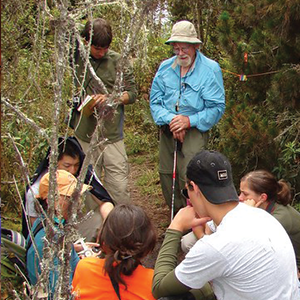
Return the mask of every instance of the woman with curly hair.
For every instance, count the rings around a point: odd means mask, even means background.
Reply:
[[[156,243],[156,234],[153,226],[148,216],[140,207],[129,204],[119,204],[109,214],[104,223],[99,235],[99,242],[104,258],[94,257],[88,257],[81,260],[78,264],[76,268],[73,280],[73,294],[75,298],[80,300],[89,299],[99,300],[104,299],[110,299],[135,300],[140,299],[153,300],[151,289],[153,274],[153,270],[145,268],[141,264],[141,259],[151,252],[154,248]]]

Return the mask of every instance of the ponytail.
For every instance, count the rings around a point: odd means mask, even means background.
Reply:
[[[285,181],[281,179],[281,180],[278,181],[278,189],[277,198],[277,202],[285,206],[291,203],[291,199],[292,200],[290,188],[286,181]]]
[[[277,181],[274,175],[267,171],[263,170],[258,170],[247,173],[240,181],[247,181],[250,189],[258,194],[266,193],[268,201],[274,201],[285,206],[291,202],[291,193],[289,185],[283,180]]]
[[[107,273],[108,273],[109,277],[113,279],[115,282],[123,284],[127,289],[127,285],[123,278],[122,280],[121,274],[127,275],[127,276],[131,275],[140,263],[140,261],[136,259],[131,255],[127,254],[123,255],[118,250],[114,253],[110,253],[106,255],[104,268]]]

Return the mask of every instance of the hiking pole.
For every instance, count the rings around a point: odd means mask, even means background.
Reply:
[[[177,154],[178,140],[176,139],[173,141],[175,142],[174,149],[174,156],[173,167],[172,184],[172,193],[171,210],[171,221],[173,220],[174,214],[175,196],[175,190],[176,176],[177,158]]]

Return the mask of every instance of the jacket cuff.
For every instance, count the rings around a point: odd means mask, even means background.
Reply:
[[[193,116],[189,116],[190,126],[191,127],[197,127],[197,115],[191,115]]]

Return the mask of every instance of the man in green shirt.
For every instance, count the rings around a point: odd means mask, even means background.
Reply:
[[[136,91],[134,79],[131,66],[128,60],[126,63],[126,67],[122,77],[123,81],[119,84],[116,81],[121,55],[109,49],[112,39],[112,32],[111,27],[106,20],[99,18],[92,22],[88,20],[81,34],[86,45],[91,44],[90,49],[90,56],[89,60],[95,72],[104,84],[105,90],[92,75],[88,68],[85,68],[85,62],[80,55],[75,55],[76,73],[76,88],[83,87],[83,91],[80,98],[84,99],[86,95],[91,95],[95,101],[93,106],[90,107],[91,115],[82,114],[75,117],[75,134],[85,152],[87,151],[91,138],[97,123],[97,115],[101,115],[103,120],[103,126],[101,132],[98,137],[99,142],[105,140],[104,147],[97,146],[97,148],[92,154],[95,162],[94,169],[100,178],[103,171],[103,184],[108,191],[115,203],[128,202],[130,197],[128,189],[128,175],[129,171],[127,157],[123,139],[124,109],[124,105],[135,103],[136,95]],[[122,87],[120,98],[114,100],[118,103],[114,112],[110,113],[104,113],[109,96],[114,90],[116,84]]]

